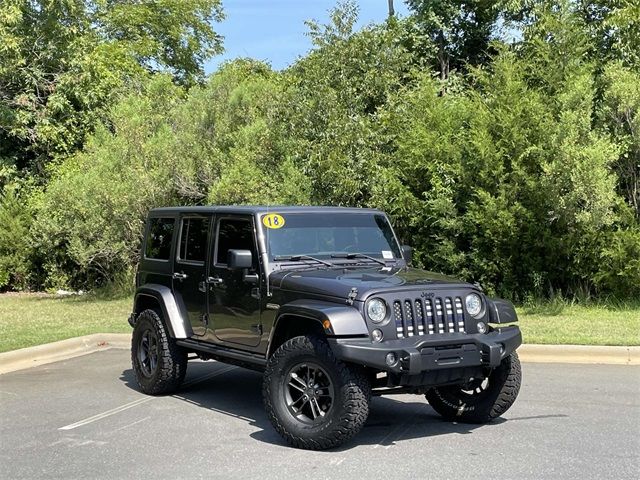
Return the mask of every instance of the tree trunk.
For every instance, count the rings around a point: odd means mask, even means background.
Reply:
[[[440,69],[440,79],[444,81],[448,78],[449,74],[449,56],[446,50],[444,33],[441,29],[438,35],[438,58]]]
[[[389,17],[393,17],[395,15],[394,4],[394,0],[388,0],[388,15]]]

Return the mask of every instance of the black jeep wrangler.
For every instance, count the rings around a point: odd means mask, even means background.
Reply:
[[[132,362],[139,387],[147,394],[165,394],[178,389],[185,376],[189,354],[264,371],[263,398],[267,414],[275,429],[293,446],[310,449],[324,449],[338,446],[355,435],[367,420],[371,395],[402,393],[424,394],[432,408],[449,420],[478,423],[488,422],[504,413],[515,401],[522,378],[516,348],[522,343],[519,327],[510,325],[518,320],[511,302],[486,297],[479,287],[442,275],[409,268],[411,249],[400,246],[386,215],[379,210],[321,207],[207,207],[158,208],[151,211],[147,222],[133,310],[128,322],[133,326]]]

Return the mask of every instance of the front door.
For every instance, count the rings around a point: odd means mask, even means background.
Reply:
[[[174,263],[173,278],[173,288],[177,297],[182,300],[195,336],[202,336],[206,333],[207,321],[207,274],[206,270],[210,228],[212,221],[212,215],[182,216],[180,223],[179,242]]]
[[[246,276],[258,272],[258,257],[255,239],[255,229],[252,216],[233,215],[216,218],[216,240],[212,257],[209,281],[209,309],[211,334],[221,341],[242,346],[257,346],[261,339],[259,284],[248,281]],[[227,256],[230,249],[251,250],[253,259],[253,268],[242,270],[228,270],[227,265]]]

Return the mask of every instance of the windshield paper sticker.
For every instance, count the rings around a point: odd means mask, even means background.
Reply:
[[[285,224],[285,220],[282,216],[278,214],[272,213],[273,214],[268,214],[262,217],[262,222],[264,226],[271,229],[275,229],[282,228]]]
[[[383,251],[381,252],[384,259],[394,259],[392,251]]]

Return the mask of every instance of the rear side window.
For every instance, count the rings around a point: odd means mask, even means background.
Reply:
[[[204,262],[206,256],[207,238],[209,226],[209,218],[194,217],[183,219],[181,233],[179,259],[189,261]]]
[[[149,229],[146,242],[145,257],[150,259],[169,260],[170,256],[172,238],[175,223],[175,219],[171,218],[152,218],[149,222]]]
[[[252,224],[249,220],[239,219],[220,219],[218,230],[218,238],[216,260],[216,264],[227,264],[228,249],[238,249],[249,250],[253,253],[254,263],[256,258],[256,252],[254,247],[253,230]]]

